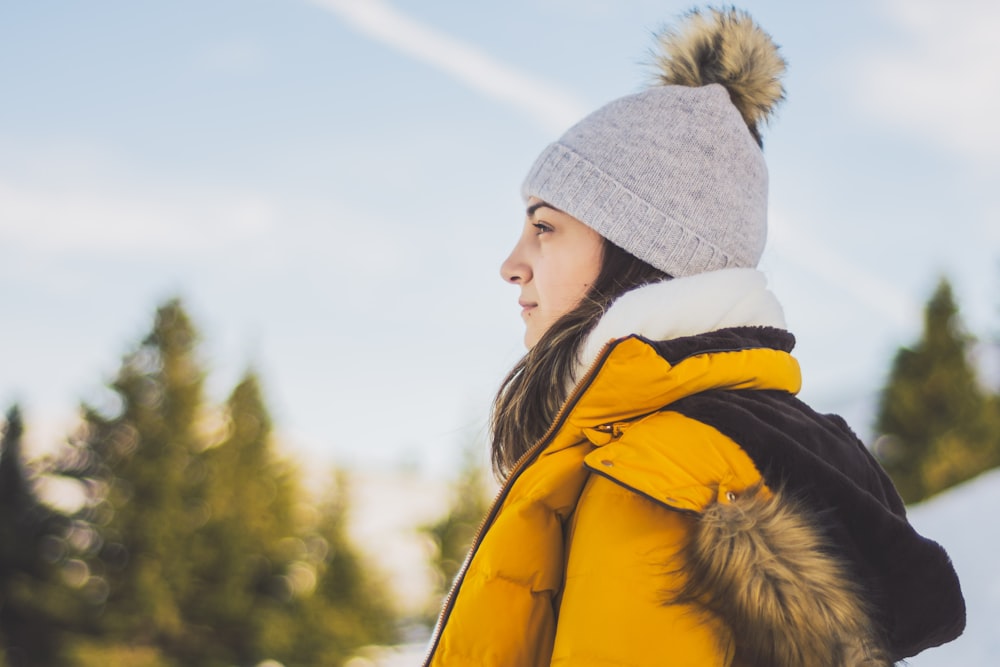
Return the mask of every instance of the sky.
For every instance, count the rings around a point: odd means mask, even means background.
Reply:
[[[310,466],[409,467],[451,471],[467,446],[481,446],[489,402],[501,378],[524,350],[516,289],[501,282],[498,269],[523,224],[520,180],[543,147],[588,112],[649,84],[653,34],[692,6],[665,0],[512,0],[502,3],[413,0],[180,0],[160,2],[38,0],[0,3],[0,404],[21,403],[35,451],[52,446],[72,428],[81,400],[100,405],[122,357],[149,330],[157,304],[180,296],[200,329],[210,397],[220,403],[248,368],[260,374],[283,447]],[[837,3],[794,3],[760,0],[740,4],[774,37],[788,62],[787,100],[763,135],[771,182],[769,242],[760,266],[784,307],[804,374],[803,397],[821,411],[843,412],[863,434],[895,350],[919,337],[922,307],[941,275],[951,279],[968,329],[984,339],[1000,333],[1000,47],[1000,5],[992,0],[847,0]]]

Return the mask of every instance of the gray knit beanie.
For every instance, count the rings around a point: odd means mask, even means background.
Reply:
[[[529,172],[521,190],[525,200],[532,195],[577,218],[621,248],[676,278],[728,267],[755,267],[764,248],[767,223],[767,171],[761,148],[758,128],[784,96],[779,79],[785,64],[772,40],[743,12],[710,10],[707,16],[697,11],[689,13],[683,33],[667,32],[660,36],[659,86],[611,102],[582,120],[544,150]]]

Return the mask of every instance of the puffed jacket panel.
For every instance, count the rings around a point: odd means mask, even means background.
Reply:
[[[650,665],[663,660],[664,651],[650,646],[651,639],[658,637],[669,643],[669,663],[678,667],[725,667],[733,651],[719,643],[727,630],[692,604],[665,604],[683,582],[683,562],[680,550],[695,520],[692,516],[668,509],[604,477],[595,474],[588,479],[581,497],[581,506],[570,522],[568,540],[570,547],[559,611],[559,622],[551,664],[562,667],[615,665],[626,667]]]

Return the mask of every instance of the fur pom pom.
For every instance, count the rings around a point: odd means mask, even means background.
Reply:
[[[761,143],[759,125],[765,121],[784,98],[784,90],[780,80],[786,68],[786,63],[770,36],[754,23],[748,14],[734,8],[724,10],[709,9],[707,14],[697,10],[689,12],[680,28],[664,30],[658,37],[660,52],[656,59],[658,84],[696,87],[716,83],[726,88],[734,105],[740,112],[757,142]]]

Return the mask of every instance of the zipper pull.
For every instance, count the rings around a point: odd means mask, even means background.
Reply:
[[[611,422],[613,423],[601,424],[584,430],[585,435],[590,442],[597,446],[603,446],[621,437],[623,433],[623,422]]]

